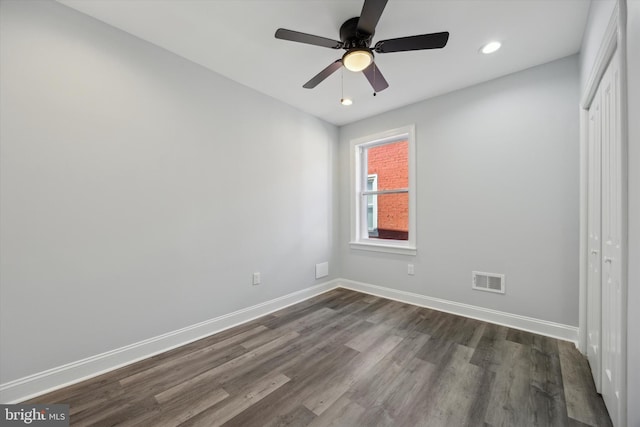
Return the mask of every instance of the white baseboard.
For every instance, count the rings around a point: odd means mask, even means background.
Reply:
[[[573,342],[578,342],[578,328],[561,324],[422,295],[344,279],[336,279],[311,287],[259,304],[123,347],[84,359],[41,372],[0,385],[0,403],[17,403],[34,397],[102,374],[214,334],[297,303],[339,287],[398,301],[493,323]]]
[[[339,278],[339,287],[369,294],[410,304],[433,309],[492,323],[572,342],[577,345],[579,328],[575,327],[538,319],[456,302],[398,290]]]
[[[34,397],[99,375],[203,338],[308,299],[337,287],[338,280],[334,280],[311,287],[259,304],[224,315],[193,325],[123,347],[41,372],[9,382],[0,385],[0,403],[17,403]]]

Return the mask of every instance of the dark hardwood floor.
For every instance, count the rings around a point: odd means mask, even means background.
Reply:
[[[65,403],[70,405],[71,425],[210,426],[559,426],[610,426],[610,420],[601,398],[595,391],[587,362],[571,343],[479,321],[342,289],[337,289],[251,322],[89,380],[34,399],[28,403]]]

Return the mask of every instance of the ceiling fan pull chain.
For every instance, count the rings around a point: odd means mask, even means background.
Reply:
[[[352,104],[352,100],[349,98],[345,98],[344,93],[344,69],[341,69],[341,96],[340,103],[345,106],[348,106]]]
[[[373,95],[374,97],[378,95],[377,94],[375,87],[376,87],[376,74],[377,66],[375,66],[375,61],[373,61],[372,64],[374,68],[373,69],[373,77],[374,85],[373,83],[374,90]]]

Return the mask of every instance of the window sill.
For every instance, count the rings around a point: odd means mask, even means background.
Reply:
[[[398,244],[385,243],[371,242],[359,242],[351,241],[349,244],[352,249],[369,251],[389,253],[407,255],[416,255],[417,251],[416,247],[408,245]]]

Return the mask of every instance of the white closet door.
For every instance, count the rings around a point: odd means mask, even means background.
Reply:
[[[622,277],[622,153],[620,105],[620,77],[617,54],[615,53],[600,84],[602,120],[602,185],[601,189],[602,205],[602,324],[601,332],[602,346],[602,394],[615,427],[620,425],[622,409],[623,364],[622,353],[623,314],[621,281]]]
[[[587,355],[591,368],[596,388],[600,393],[602,376],[601,351],[601,306],[602,302],[601,277],[601,148],[601,110],[600,91],[598,89],[589,110],[588,151],[588,245],[589,251],[587,285],[587,299],[588,303],[587,312]]]

